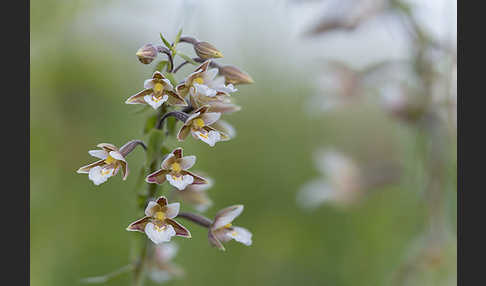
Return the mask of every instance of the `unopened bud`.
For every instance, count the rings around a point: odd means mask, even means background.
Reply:
[[[150,44],[146,44],[137,50],[136,55],[140,62],[144,64],[150,64],[157,56],[158,51],[156,47],[149,43]]]
[[[224,76],[226,84],[235,84],[233,85],[242,84],[249,84],[254,82],[254,80],[246,73],[237,68],[237,67],[229,65],[227,65],[219,68],[219,73],[223,76]]]
[[[196,42],[198,43],[194,44],[194,49],[199,58],[206,60],[208,59],[215,58],[222,58],[223,54],[212,45],[210,43],[206,42]]]

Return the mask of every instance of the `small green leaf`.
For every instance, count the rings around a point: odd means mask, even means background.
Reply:
[[[170,80],[170,81],[173,86],[177,86],[177,82],[174,77],[173,73],[165,73],[165,77]]]
[[[167,129],[169,134],[171,135],[175,135],[176,127],[177,120],[175,118],[171,117],[166,119],[167,121]]]
[[[177,55],[178,55],[185,60],[194,65],[198,65],[198,63],[196,62],[190,57],[178,51],[177,50]]]
[[[173,47],[175,49],[180,40],[180,39],[183,29],[181,28],[178,33],[175,39]]]
[[[158,159],[161,155],[159,152],[161,146],[163,141],[163,132],[160,130],[156,129],[152,129],[150,135],[148,142],[148,146],[146,154],[147,158],[146,162],[148,168],[153,161]]]
[[[160,33],[160,36],[165,46],[170,50],[172,48],[170,43],[163,37],[162,33]]]
[[[163,61],[159,61],[155,67],[154,72],[156,71],[163,72],[163,68],[164,69],[167,64],[168,66],[168,61],[166,60],[161,60]]]

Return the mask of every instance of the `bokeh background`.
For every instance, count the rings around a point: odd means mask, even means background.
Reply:
[[[181,144],[186,154],[195,154],[198,158],[195,168],[209,175],[216,184],[207,192],[215,204],[205,213],[210,218],[222,207],[237,203],[245,204],[245,210],[235,223],[251,230],[254,234],[251,248],[231,241],[223,253],[209,246],[204,228],[188,223],[193,239],[175,239],[181,248],[174,262],[185,269],[185,277],[168,281],[166,285],[333,285],[456,285],[456,135],[454,119],[449,118],[431,130],[446,130],[430,140],[430,130],[392,116],[378,102],[367,97],[336,109],[320,108],[320,102],[338,94],[322,87],[319,78],[327,75],[322,64],[327,60],[341,61],[357,70],[382,60],[408,61],[413,57],[417,42],[406,36],[397,16],[392,14],[370,19],[355,29],[310,35],[305,34],[333,10],[330,1],[151,1],[31,0],[31,131],[30,254],[31,286],[78,285],[81,278],[110,272],[129,263],[136,233],[125,232],[125,227],[140,215],[135,201],[137,173],[146,158],[141,148],[128,155],[131,174],[124,183],[119,175],[98,187],[74,171],[93,159],[86,153],[98,143],[110,142],[119,146],[131,139],[147,140],[142,131],[147,113],[134,113],[138,108],[124,104],[125,99],[141,89],[143,81],[151,76],[154,67],[140,64],[134,54],[145,42],[160,43],[159,31],[172,40],[181,26],[184,33],[212,43],[226,55],[217,62],[239,66],[253,77],[255,84],[240,86],[236,101],[244,109],[225,118],[238,130],[235,140],[218,144],[213,148],[190,139]],[[365,162],[389,160],[400,166],[400,179],[363,191],[363,199],[344,207],[331,201],[310,209],[298,204],[297,196],[303,185],[322,176],[315,164],[315,151],[329,146]],[[419,24],[437,41],[456,49],[456,2],[447,0],[409,2]],[[431,61],[444,73],[453,75],[435,85],[446,94],[454,84],[454,60],[450,66]],[[441,178],[434,181],[436,192],[431,200],[428,194],[430,169],[439,166]],[[442,229],[431,243],[429,234],[435,221],[429,218],[436,208]],[[111,280],[105,285],[130,285],[131,277],[129,272]],[[427,157],[427,150],[442,149],[439,159]],[[194,69],[187,65],[177,79]],[[360,1],[348,1],[352,7]]]

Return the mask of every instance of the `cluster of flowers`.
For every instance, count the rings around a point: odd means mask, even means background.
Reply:
[[[240,110],[240,107],[231,101],[231,94],[238,90],[233,85],[252,83],[252,77],[234,66],[222,66],[212,61],[213,58],[219,58],[223,55],[212,45],[206,42],[201,42],[191,37],[181,37],[180,31],[174,43],[170,44],[161,36],[166,47],[146,44],[135,53],[142,64],[150,64],[159,53],[168,55],[169,60],[160,62],[152,77],[144,82],[144,89],[126,100],[125,104],[140,104],[150,106],[158,112],[157,123],[152,126],[156,129],[162,129],[166,118],[173,117],[183,123],[176,134],[178,141],[184,141],[190,133],[194,139],[202,141],[212,147],[219,141],[227,141],[235,136],[234,128],[225,121],[221,120],[222,115]],[[180,269],[169,263],[177,248],[173,243],[169,245],[162,244],[175,236],[191,238],[190,231],[175,219],[183,218],[208,228],[208,239],[210,244],[224,250],[223,242],[234,240],[249,246],[252,242],[252,234],[247,229],[232,225],[233,220],[243,212],[243,205],[235,205],[219,210],[212,221],[199,214],[187,212],[180,212],[180,202],[169,203],[165,196],[157,196],[153,190],[146,198],[145,216],[128,225],[127,230],[144,233],[158,247],[154,248],[156,254],[152,256],[158,272],[152,275],[155,280],[164,280],[167,273],[177,275],[182,273]],[[196,155],[184,156],[182,147],[177,147],[163,157],[159,170],[151,169],[145,179],[145,183],[161,185],[167,181],[174,189],[171,194],[171,198],[177,197],[192,205],[200,212],[205,211],[212,203],[205,191],[213,184],[210,180],[188,170],[196,164]],[[99,150],[92,150],[88,153],[99,160],[80,168],[77,172],[86,174],[95,185],[100,185],[121,171],[123,180],[126,180],[129,172],[126,156],[139,145],[145,149],[149,148],[140,140],[133,140],[118,148],[112,144],[104,143],[98,144]],[[187,62],[199,66],[177,85],[173,75]],[[178,42],[192,44],[198,57],[191,59],[175,49]],[[186,61],[174,70],[174,58],[178,54]],[[166,67],[166,72],[161,71]]]

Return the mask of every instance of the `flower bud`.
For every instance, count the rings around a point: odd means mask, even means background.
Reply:
[[[153,46],[153,45],[149,43],[150,44],[146,44],[142,47],[137,50],[136,55],[140,62],[144,64],[150,64],[157,56],[157,52],[158,54],[157,48]]]
[[[233,85],[242,84],[249,84],[254,82],[254,80],[246,73],[237,68],[237,67],[229,65],[227,65],[219,68],[219,73],[225,78],[226,84],[235,84]]]
[[[206,60],[208,59],[215,58],[222,58],[223,54],[212,45],[210,43],[206,42],[196,42],[198,43],[194,44],[194,49],[199,58]]]

